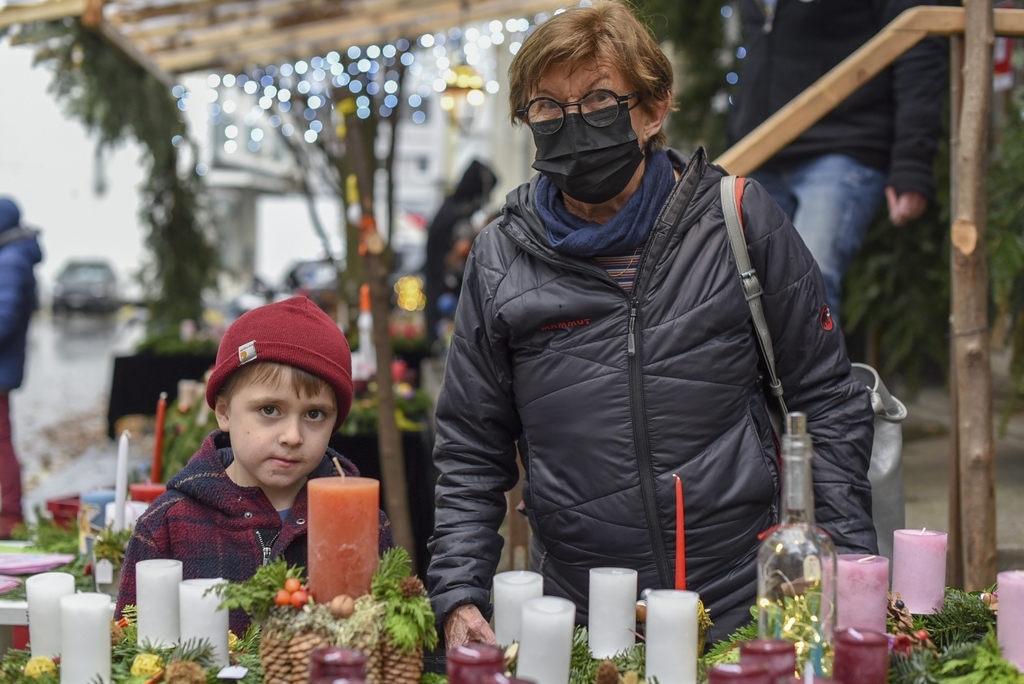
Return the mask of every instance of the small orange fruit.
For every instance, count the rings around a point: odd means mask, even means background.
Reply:
[[[289,605],[292,601],[292,593],[286,590],[282,589],[275,594],[275,604],[279,606],[285,606]]]
[[[290,593],[293,593],[297,591],[301,588],[301,583],[298,579],[294,578],[288,578],[284,585],[284,589]]]
[[[303,606],[307,604],[309,599],[307,592],[301,589],[291,594],[291,603],[294,608],[298,610],[301,610]]]

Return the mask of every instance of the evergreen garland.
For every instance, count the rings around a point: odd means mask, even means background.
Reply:
[[[929,637],[939,650],[943,651],[959,644],[979,642],[995,627],[996,619],[995,613],[980,599],[980,592],[970,593],[947,587],[942,610],[934,614],[914,616],[915,629],[926,629]]]
[[[186,139],[186,128],[170,90],[139,64],[97,34],[84,28],[77,19],[23,25],[18,42],[38,44],[34,62],[47,65],[54,74],[49,90],[63,104],[68,115],[81,121],[89,132],[97,134],[100,151],[132,137],[148,151],[148,175],[143,188],[142,219],[151,229],[146,241],[152,256],[152,265],[141,274],[148,290],[155,323],[173,327],[183,319],[200,320],[202,312],[201,293],[214,284],[218,256],[200,226],[200,181],[193,168],[180,175],[178,150],[171,141],[177,136]]]

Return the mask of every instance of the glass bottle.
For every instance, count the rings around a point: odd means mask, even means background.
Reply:
[[[786,417],[786,432],[782,438],[782,521],[763,541],[757,555],[759,634],[761,639],[782,639],[795,643],[800,670],[809,661],[818,677],[827,675],[835,620],[836,586],[836,551],[829,535],[815,525],[811,462],[812,456],[811,439],[807,431],[807,419],[804,413],[789,413]]]

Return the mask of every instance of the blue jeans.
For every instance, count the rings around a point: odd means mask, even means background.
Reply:
[[[827,302],[834,319],[838,321],[842,296],[841,282],[846,270],[856,255],[884,195],[886,176],[884,172],[868,167],[845,155],[831,154],[812,159],[780,172],[759,170],[749,175],[762,185],[787,214],[818,264],[825,282]]]

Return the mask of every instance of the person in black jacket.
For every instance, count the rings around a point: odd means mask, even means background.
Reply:
[[[889,218],[896,227],[920,216],[934,196],[933,163],[941,130],[941,115],[946,84],[944,43],[938,38],[925,38],[752,174],[788,214],[822,270],[833,316],[839,318],[842,276],[856,255],[883,196],[887,198]],[[918,0],[740,0],[738,4],[743,24],[743,58],[729,126],[730,142],[738,141],[861,46],[906,8],[934,2]]]
[[[484,616],[489,614],[490,586],[503,542],[498,530],[506,511],[505,493],[518,481],[517,446],[526,470],[523,495],[534,536],[530,563],[545,576],[544,592],[575,601],[578,621],[586,623],[590,568],[612,566],[637,569],[639,588],[673,588],[676,563],[674,477],[681,478],[685,492],[686,581],[710,609],[715,640],[748,621],[755,596],[758,535],[778,523],[779,465],[761,377],[759,349],[724,223],[719,187],[723,172],[709,163],[703,148],[688,157],[664,148],[663,124],[671,103],[672,67],[648,32],[621,4],[600,1],[553,16],[526,39],[510,67],[510,107],[516,121],[530,125],[537,147],[534,177],[508,195],[501,216],[477,236],[468,260],[436,415],[436,514],[427,579],[434,609],[444,622],[448,647],[475,640],[494,641]],[[820,318],[826,295],[819,270],[787,218],[759,184],[747,180],[741,204],[752,261],[763,281],[763,300],[788,407],[807,414],[816,449],[813,473],[817,520],[843,552],[877,553],[867,472],[874,432],[868,391],[852,375],[839,328]]]

